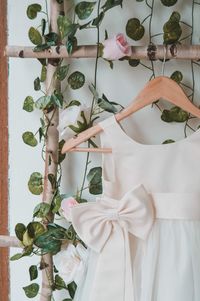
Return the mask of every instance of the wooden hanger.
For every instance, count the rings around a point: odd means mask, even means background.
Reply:
[[[164,76],[159,76],[148,82],[142,90],[128,107],[119,112],[115,114],[116,120],[119,122],[133,113],[150,104],[161,98],[164,99],[197,117],[200,118],[200,109],[198,108],[192,103],[183,90],[175,81],[168,77]],[[91,152],[112,152],[112,150],[108,148],[77,148],[78,145],[101,132],[103,130],[98,124],[82,132],[76,136],[66,141],[61,151],[63,154],[70,151],[75,151],[84,152],[82,151]]]

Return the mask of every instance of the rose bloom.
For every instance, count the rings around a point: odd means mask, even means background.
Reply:
[[[118,34],[111,38],[107,39],[103,42],[102,43],[104,47],[103,48],[103,53],[102,57],[105,59],[110,60],[116,60],[121,58],[125,56],[130,56],[132,52],[131,50],[131,46],[128,43],[125,37],[122,33],[118,33]]]
[[[78,243],[76,247],[71,243],[69,243],[66,248],[66,245],[62,247],[61,251],[54,256],[54,262],[55,266],[58,271],[60,277],[65,281],[66,285],[67,285],[73,281],[78,285],[81,281],[83,277],[86,267],[87,258],[88,254],[88,251],[82,244]]]
[[[71,209],[73,206],[78,204],[78,203],[73,197],[69,197],[67,198],[62,200],[60,210],[60,214],[69,221],[71,222]]]

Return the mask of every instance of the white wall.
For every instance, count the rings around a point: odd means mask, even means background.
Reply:
[[[27,188],[27,182],[31,173],[37,171],[43,173],[44,165],[41,156],[41,145],[33,149],[23,143],[21,136],[24,131],[29,130],[34,132],[38,129],[40,112],[28,113],[21,109],[26,95],[31,95],[37,99],[39,95],[33,88],[33,81],[40,72],[40,63],[31,59],[10,59],[9,66],[9,184],[9,199],[10,213],[9,218],[11,235],[13,235],[15,224],[19,222],[28,223],[31,219],[33,209],[42,197],[32,195]],[[129,103],[148,80],[150,76],[148,70],[142,67],[132,68],[125,62],[115,62],[113,71],[106,62],[100,60],[98,71],[98,89],[100,93],[104,93],[108,98],[119,102],[125,106]],[[129,118],[128,122],[123,122],[128,134],[141,143],[150,144],[158,144],[169,138],[178,139],[184,138],[183,129],[183,124],[168,124],[160,121],[160,113],[156,107],[149,106]],[[38,22],[28,20],[26,16],[26,9],[27,5],[34,2],[29,0],[21,1],[8,0],[8,41],[10,45],[31,45],[27,35],[28,28]],[[101,26],[101,40],[104,40],[104,30],[107,29],[109,36],[118,32],[125,32],[125,26],[128,19],[137,16],[141,19],[148,15],[148,10],[143,3],[129,0],[124,0],[123,11],[118,7],[108,12]],[[19,300],[23,301],[27,300],[21,287],[29,284],[28,268],[31,264],[40,262],[38,257],[23,258],[22,260],[10,263],[11,294],[9,299],[13,301]],[[63,166],[63,172],[62,193],[74,193],[76,188],[81,182],[83,175],[83,170],[86,154],[68,154]],[[68,98],[91,102],[92,97],[87,87],[89,83],[93,82],[94,74],[94,59],[84,59],[72,61],[71,70],[81,70],[86,76],[86,83],[84,87],[74,92],[70,91],[66,94]],[[176,9],[181,12],[184,21],[191,22],[191,8],[190,1],[179,0],[176,7],[163,9],[159,0],[156,0],[156,9],[153,24],[153,32],[156,33],[161,30],[161,26],[168,18],[171,11]],[[177,69],[182,70],[184,74],[185,83],[189,84],[191,79],[190,62],[180,62],[174,61],[166,64],[165,74],[169,75]],[[80,44],[96,43],[96,31],[88,29],[78,35]],[[101,155],[91,155],[94,165],[101,164]],[[155,62],[157,76],[161,74],[162,62]],[[199,32],[195,29],[194,43],[199,43]],[[136,44],[147,44],[147,34],[144,39]],[[199,83],[199,74],[197,69],[195,82]],[[194,102],[199,105],[199,91]],[[17,253],[17,249],[11,250],[11,254]],[[196,28],[198,28],[198,17],[196,17]],[[195,16],[200,12],[196,8]],[[43,5],[45,1],[38,1]],[[169,106],[165,103],[165,107]]]

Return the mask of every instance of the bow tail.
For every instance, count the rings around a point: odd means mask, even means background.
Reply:
[[[131,262],[130,257],[129,240],[128,233],[125,229],[118,224],[114,224],[113,227],[112,232],[109,238],[104,247],[99,255],[97,263],[96,272],[94,278],[90,301],[109,301],[113,300],[118,301],[134,301],[133,289],[132,274]]]

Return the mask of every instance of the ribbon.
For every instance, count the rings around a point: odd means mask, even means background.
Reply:
[[[79,237],[94,251],[99,253],[94,279],[94,283],[89,301],[134,301],[134,294],[132,264],[129,242],[129,235],[133,235],[145,241],[152,227],[154,220],[155,212],[151,196],[146,190],[142,183],[129,191],[119,200],[114,199],[104,195],[100,198],[96,198],[96,202],[92,202],[75,205],[71,210],[72,223]]]

